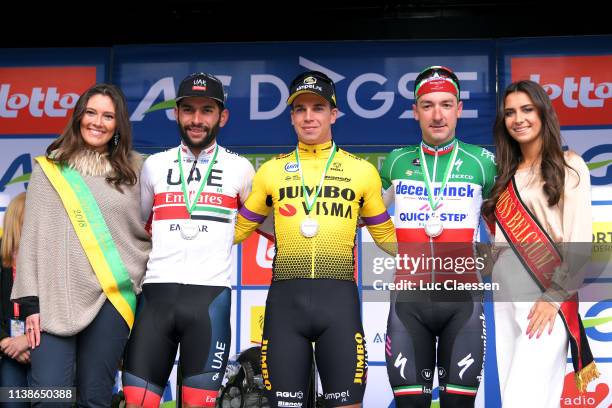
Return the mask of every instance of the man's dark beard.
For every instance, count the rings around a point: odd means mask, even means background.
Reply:
[[[217,122],[211,129],[206,126],[202,126],[207,133],[205,138],[201,142],[195,143],[190,140],[184,127],[179,123],[178,124],[180,136],[183,141],[185,145],[191,149],[195,148],[200,149],[204,148],[208,146],[215,140],[220,128],[219,122]]]

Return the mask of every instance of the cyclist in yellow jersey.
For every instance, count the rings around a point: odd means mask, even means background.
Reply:
[[[256,173],[251,194],[239,212],[235,235],[235,243],[241,242],[251,234],[273,209],[276,250],[273,266],[273,280],[268,294],[262,344],[262,371],[267,394],[272,406],[287,407],[305,406],[308,395],[309,374],[312,361],[312,341],[315,345],[315,356],[322,383],[327,407],[359,407],[362,401],[367,375],[367,356],[361,319],[358,292],[355,283],[354,249],[358,217],[365,224],[377,243],[388,252],[393,252],[396,245],[395,229],[381,198],[381,181],[373,165],[338,148],[332,139],[331,126],[336,121],[338,112],[333,81],[322,72],[308,71],[297,76],[290,85],[291,122],[298,136],[298,146],[294,151],[267,162]]]

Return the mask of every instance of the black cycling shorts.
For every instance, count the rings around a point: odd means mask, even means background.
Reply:
[[[458,397],[468,405],[472,405],[482,376],[484,347],[486,335],[482,300],[468,298],[464,301],[443,301],[427,300],[425,296],[416,301],[406,291],[393,292],[388,319],[386,345],[386,361],[388,375],[398,406],[425,406],[429,407],[434,373],[437,364],[441,404],[445,398],[456,401],[449,406],[459,406]],[[409,405],[399,404],[404,399],[413,400]]]
[[[323,389],[326,407],[332,407],[362,402],[367,376],[367,353],[360,313],[360,303],[355,282],[327,279],[293,279],[272,282],[267,298],[262,347],[262,372],[267,395],[274,407],[297,407],[306,405],[310,383],[313,350],[311,343],[315,343],[315,358]]]
[[[144,284],[140,298],[135,322],[127,347],[122,381],[127,402],[148,407],[158,407],[165,386],[174,364],[178,347],[180,343],[180,366],[182,378],[182,401],[191,405],[204,406],[214,406],[218,391],[224,376],[231,340],[230,312],[231,302],[231,291],[228,287],[175,284],[175,283]]]

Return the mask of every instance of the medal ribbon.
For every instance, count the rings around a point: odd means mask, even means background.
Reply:
[[[203,189],[207,181],[218,153],[218,144],[214,151],[213,156],[209,163],[204,177],[202,178],[193,203],[189,204],[189,198],[187,190],[187,186],[183,170],[181,154],[181,147],[178,148],[178,155],[179,170],[181,182],[181,186],[183,194],[186,207],[188,212],[190,216],[196,206]],[[197,162],[197,158],[193,159],[198,163]]]
[[[420,158],[423,166],[425,177],[424,175],[424,180],[429,202],[433,213],[442,201],[442,197],[434,203],[434,194],[435,190],[432,186],[433,184],[429,174],[427,162],[424,155],[422,145],[419,150]],[[443,195],[443,191],[450,177],[455,161],[458,152],[458,148],[456,140],[452,143],[454,144],[452,156],[445,170],[445,174],[440,189],[440,195]],[[438,155],[436,152],[434,163],[433,176],[433,181],[435,184],[435,177]]]
[[[332,142],[331,151],[330,155],[327,161],[325,168],[323,172],[318,186],[312,198],[312,202],[309,202],[310,198],[304,182],[304,179],[301,165],[299,157],[298,146],[295,151],[295,155],[301,180],[304,198],[307,211],[307,215],[309,215],[311,210],[320,194],[324,180],[325,176],[334,157],[336,152],[336,147],[335,142]]]

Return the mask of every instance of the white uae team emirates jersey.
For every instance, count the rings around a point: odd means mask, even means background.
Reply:
[[[144,283],[174,283],[231,287],[231,249],[233,242],[236,213],[250,192],[254,169],[247,159],[220,146],[209,176],[191,215],[199,231],[193,239],[184,239],[181,233],[181,225],[190,217],[183,195],[178,159],[178,149],[180,149],[184,176],[187,180],[186,186],[189,197],[189,203],[193,203],[217,144],[204,151],[196,158],[189,149],[182,145],[148,157],[144,164],[141,175],[142,216],[150,228],[153,242]]]

